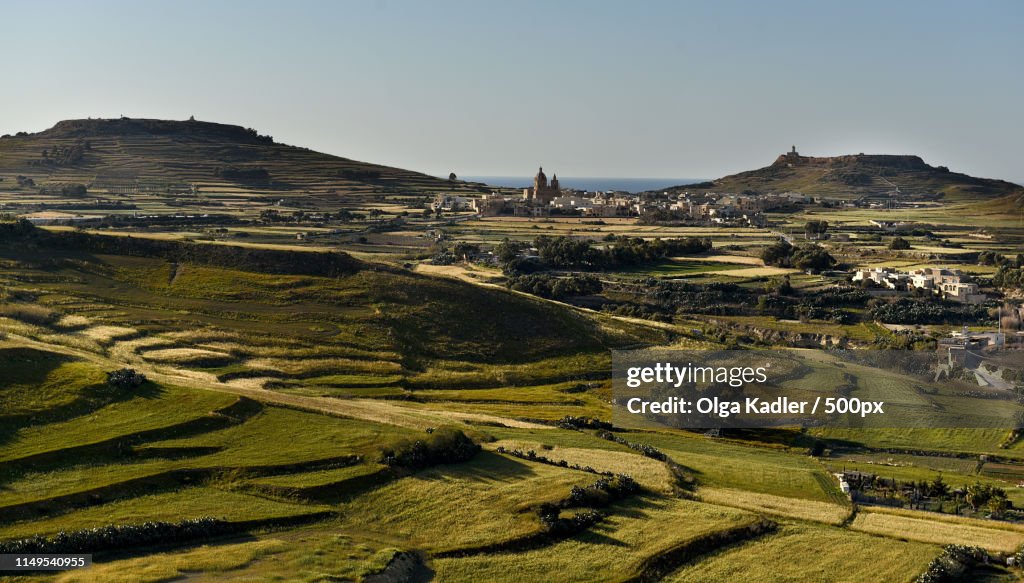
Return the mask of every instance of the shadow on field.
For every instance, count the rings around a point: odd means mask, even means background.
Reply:
[[[598,526],[593,530],[589,531],[577,538],[582,542],[600,545],[628,548],[629,544],[597,531],[599,529],[606,529],[610,532],[614,532],[614,528]]]
[[[650,512],[661,510],[667,506],[667,502],[663,499],[649,494],[645,494],[633,498],[616,506],[615,514],[621,516],[638,519],[646,518]]]

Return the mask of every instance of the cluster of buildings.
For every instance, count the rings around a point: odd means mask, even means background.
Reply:
[[[668,204],[666,210],[681,214],[694,221],[717,223],[730,223],[737,222],[760,226],[765,223],[763,213],[769,211],[794,205],[805,204],[810,201],[809,197],[799,192],[771,193],[760,195],[747,195],[704,193],[698,198],[687,191],[680,195],[676,201]]]
[[[859,270],[855,272],[852,279],[854,282],[869,281],[880,287],[898,291],[908,291],[914,289],[924,290],[943,299],[968,304],[983,303],[987,298],[985,294],[981,293],[976,283],[966,281],[960,271],[935,267],[929,267],[903,272],[887,268],[879,268]]]
[[[588,217],[619,217],[638,216],[654,212],[666,212],[680,219],[703,223],[761,225],[765,223],[763,212],[810,201],[809,197],[797,192],[773,193],[762,195],[746,195],[685,192],[670,196],[658,197],[620,192],[587,192],[562,189],[555,174],[549,179],[541,167],[534,178],[532,187],[525,188],[520,196],[494,193],[472,198],[440,194],[432,205],[433,210],[450,211],[472,211],[484,216],[507,214],[518,216],[548,216],[554,214],[572,214]]]

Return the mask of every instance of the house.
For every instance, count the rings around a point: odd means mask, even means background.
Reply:
[[[915,270],[910,273],[912,285],[916,288],[928,290],[946,300],[969,304],[983,303],[987,298],[986,294],[981,293],[976,283],[962,281],[962,275],[960,271],[932,267]]]
[[[907,289],[910,278],[908,274],[899,272],[885,268],[876,268],[872,269],[859,270],[855,272],[852,278],[852,282],[866,281],[870,281],[881,287],[901,291]]]
[[[874,226],[889,232],[905,231],[913,228],[914,223],[905,221],[897,221],[875,220],[873,219],[868,222]]]
[[[470,203],[470,209],[482,216],[497,216],[503,213],[506,208],[506,201],[504,197],[496,194],[486,194],[481,197],[473,199]]]
[[[470,199],[466,197],[442,194],[438,194],[432,206],[433,210],[437,211],[454,212],[470,210]]]

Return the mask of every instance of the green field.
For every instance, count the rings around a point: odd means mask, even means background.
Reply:
[[[726,430],[716,437],[699,431],[613,428],[612,436],[556,424],[568,415],[610,421],[612,348],[927,348],[963,324],[941,320],[902,328],[871,316],[889,298],[833,296],[854,268],[954,266],[978,278],[988,291],[996,265],[978,265],[977,254],[988,249],[1013,259],[1024,242],[1024,230],[1003,200],[965,203],[960,184],[940,206],[893,210],[812,207],[771,216],[766,228],[647,224],[632,218],[520,217],[422,214],[436,193],[476,194],[477,186],[381,167],[378,179],[359,173],[369,166],[277,144],[243,143],[230,152],[189,151],[179,140],[96,140],[90,159],[94,169],[24,167],[39,181],[103,181],[103,167],[131,164],[142,181],[195,183],[199,194],[94,192],[100,197],[135,204],[142,213],[173,213],[183,197],[195,213],[226,213],[221,223],[48,227],[0,245],[0,542],[94,528],[213,518],[226,530],[192,540],[95,550],[96,566],[87,571],[23,577],[24,581],[359,581],[380,574],[394,580],[481,581],[913,581],[949,543],[983,546],[997,562],[1024,545],[1021,520],[1024,445],[1005,430],[931,429]],[[539,235],[572,237],[604,251],[621,238],[708,238],[713,247],[677,258],[666,254],[615,269],[557,268],[538,272],[553,281],[593,276],[601,289],[564,295],[516,287],[501,262],[432,259],[455,244],[478,245],[484,256],[505,239],[533,245]],[[1000,518],[980,507],[971,517],[851,502],[833,474],[855,469],[904,482],[943,479],[952,489],[978,484],[1005,489],[1011,508]],[[848,381],[851,395],[921,412],[954,403],[952,389],[927,394],[910,375],[822,365],[835,354],[812,349],[807,373],[793,376],[792,388],[810,394]],[[804,222],[828,217],[831,237],[820,242],[839,264],[830,274],[765,264],[760,254],[784,232],[800,244]],[[272,156],[270,183],[259,185],[213,177],[217,156]],[[5,184],[0,201],[16,208],[89,203]],[[892,234],[872,231],[876,219],[920,221],[929,233],[906,234],[911,250],[889,250]],[[435,439],[456,434],[481,447],[455,461],[429,450]],[[0,159],[14,167],[38,155],[21,139],[0,142]],[[286,213],[374,213],[373,217],[268,220],[261,212]],[[107,374],[127,366],[146,375],[148,382],[127,388],[108,381]],[[639,490],[612,494],[608,474],[629,474]],[[986,331],[991,322],[977,316],[969,328]],[[999,409],[1006,401],[991,399],[978,409]],[[935,184],[931,175],[914,177],[923,188]],[[73,143],[74,137],[54,132],[55,143]]]

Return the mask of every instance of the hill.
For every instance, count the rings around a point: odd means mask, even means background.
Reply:
[[[439,191],[474,190],[476,185],[444,180],[417,172],[348,159],[279,143],[251,128],[192,120],[182,121],[122,118],[118,119],[86,119],[62,121],[40,133],[21,133],[0,137],[0,190],[21,189],[28,193],[44,194],[84,185],[92,196],[125,195],[131,199],[204,195],[280,196],[285,193],[301,194],[311,202],[329,202],[340,197],[395,194],[432,194]]]
[[[703,183],[673,187],[670,191],[758,193],[796,191],[809,195],[853,199],[864,197],[882,197],[896,194],[924,199],[932,199],[949,201],[991,199],[1024,193],[1024,187],[1002,180],[979,178],[951,171],[945,166],[930,166],[922,158],[912,155],[883,155],[861,154],[832,157],[815,157],[799,155],[795,150],[781,155],[769,166],[739,173]]]

